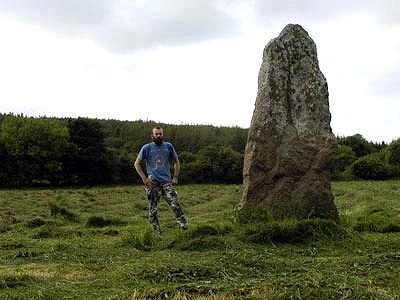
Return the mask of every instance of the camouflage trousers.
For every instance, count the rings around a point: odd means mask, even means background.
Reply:
[[[145,187],[145,189],[149,203],[149,222],[158,238],[161,233],[157,214],[159,199],[160,201],[161,196],[163,197],[173,212],[176,220],[181,229],[186,229],[187,223],[185,218],[179,201],[178,194],[174,187],[171,183],[163,184],[153,181],[151,187]]]

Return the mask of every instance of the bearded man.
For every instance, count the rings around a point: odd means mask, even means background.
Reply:
[[[145,187],[147,198],[149,202],[149,221],[154,231],[157,238],[161,239],[161,234],[159,222],[157,215],[157,209],[160,198],[163,197],[173,212],[180,228],[186,230],[188,225],[181,208],[177,192],[174,186],[178,184],[178,178],[180,170],[180,163],[176,152],[172,144],[164,141],[163,129],[158,126],[153,128],[150,135],[152,142],[144,145],[140,150],[134,165],[137,172],[141,178]],[[146,168],[147,176],[140,165],[142,160],[146,160]],[[171,178],[170,165],[172,160],[174,173]]]

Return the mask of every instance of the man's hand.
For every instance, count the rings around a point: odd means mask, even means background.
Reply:
[[[174,176],[172,179],[172,183],[173,185],[177,185],[178,183],[178,177]]]
[[[148,177],[143,177],[145,178],[142,178],[143,183],[146,187],[150,187],[152,183],[151,179],[147,178]]]

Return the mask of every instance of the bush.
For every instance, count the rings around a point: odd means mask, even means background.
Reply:
[[[389,148],[388,159],[388,163],[391,165],[398,167],[400,167],[400,139],[398,139],[390,144]]]
[[[338,148],[335,156],[332,161],[332,168],[331,166],[332,175],[334,179],[338,179],[342,177],[343,173],[357,158],[354,152],[350,146],[342,145],[338,145]]]
[[[389,166],[384,162],[379,159],[373,155],[368,155],[359,159],[353,163],[352,168],[352,173],[357,177],[362,179],[383,180],[389,178],[391,174]]]
[[[367,141],[363,136],[359,134],[354,134],[356,135],[341,138],[340,137],[338,141],[339,145],[342,145],[350,147],[355,154],[357,158],[367,155],[373,152],[374,152],[374,148],[372,144]]]
[[[214,146],[210,145],[201,149],[196,155],[190,155],[186,153],[183,155],[182,162],[182,167],[181,180],[185,183],[241,183],[242,181],[243,155],[230,147],[222,146]]]

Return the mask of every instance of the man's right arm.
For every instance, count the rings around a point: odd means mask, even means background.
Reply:
[[[144,185],[148,186],[152,183],[151,182],[147,177],[144,172],[140,164],[141,161],[138,159],[136,159],[134,163],[134,166],[137,172],[141,178]]]

